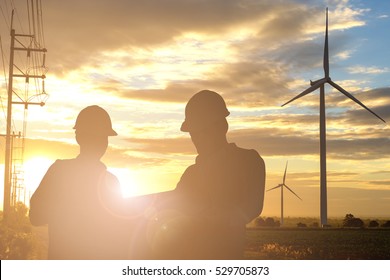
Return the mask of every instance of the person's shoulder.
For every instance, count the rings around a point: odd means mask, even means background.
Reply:
[[[73,159],[56,159],[52,165],[58,166],[65,165],[71,165],[75,163],[77,159],[75,158],[71,158]]]
[[[74,164],[73,159],[56,159],[51,165],[49,168],[49,171],[53,171],[57,170],[62,169],[66,166],[70,166]]]
[[[188,166],[185,170],[183,174],[183,175],[187,174],[191,174],[195,172],[196,172],[197,168],[198,170],[198,166],[197,164],[193,164],[189,166]]]
[[[108,170],[106,170],[105,173],[106,178],[110,179],[111,180],[118,180],[117,176],[113,174],[113,173]]]
[[[199,164],[196,164],[196,163],[187,167],[183,173],[177,186],[178,187],[184,182],[192,181],[193,179],[198,177],[199,175]]]
[[[57,159],[52,165],[52,167],[56,170],[71,170],[78,169],[80,165],[80,164],[77,158],[73,158],[69,159]]]
[[[240,147],[233,143],[230,143],[231,147],[230,148],[232,152],[237,158],[241,158],[242,161],[249,163],[256,164],[260,166],[264,166],[265,164],[263,159],[256,149],[248,149]]]
[[[117,178],[118,177],[109,171],[107,169],[105,172],[105,179],[106,183],[112,186],[119,186],[120,184],[119,179]]]
[[[230,143],[229,146],[230,151],[234,153],[243,155],[244,156],[254,157],[261,158],[260,154],[254,149],[248,149],[237,146],[235,143]]]

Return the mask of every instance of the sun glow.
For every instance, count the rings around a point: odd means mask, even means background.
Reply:
[[[53,160],[43,157],[34,157],[32,158],[27,160],[24,164],[24,172],[25,184],[27,192],[32,194],[36,189],[41,181],[47,170],[53,162]]]
[[[26,190],[32,194],[37,188],[48,169],[53,163],[53,160],[43,157],[35,157],[28,160],[24,162],[24,173]],[[124,197],[136,196],[142,194],[142,189],[139,184],[138,176],[134,171],[124,168],[109,168],[109,171],[113,173],[118,179],[121,185],[122,193]]]
[[[109,171],[113,173],[118,179],[120,183],[123,197],[129,197],[136,196],[141,194],[141,189],[139,186],[139,180],[137,180],[137,176],[134,171],[124,168],[110,168],[110,170]]]

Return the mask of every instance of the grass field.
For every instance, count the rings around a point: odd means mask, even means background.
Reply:
[[[245,259],[282,260],[345,260],[349,259],[372,260],[390,260],[390,228],[381,227],[371,228],[342,228],[343,219],[329,219],[330,228],[312,227],[316,220],[311,218],[287,218],[283,227],[256,227],[252,225],[247,231],[247,247],[245,253]],[[48,242],[47,227],[32,227],[26,215],[26,209],[22,207],[14,214],[12,226],[4,226],[0,211],[0,259],[46,259]],[[304,223],[310,226],[303,228],[298,228],[297,223]],[[365,225],[369,224],[370,218],[364,221]],[[382,224],[388,219],[378,221]]]
[[[245,253],[245,259],[282,260],[344,260],[351,259],[372,260],[383,259],[390,260],[390,229],[381,228],[369,229],[354,229],[332,228],[323,229],[319,228],[308,228],[287,227],[283,228],[252,228],[247,230],[247,247]],[[45,227],[34,228],[34,234],[41,245],[45,247],[42,251],[47,251],[47,239]],[[39,256],[45,258],[45,255]]]
[[[293,259],[300,260],[341,260],[352,259],[369,260],[390,259],[390,230],[382,228],[368,229],[318,228],[266,228],[258,229],[254,228],[247,231],[248,244],[245,254],[245,259],[260,259],[283,260],[289,260]]]

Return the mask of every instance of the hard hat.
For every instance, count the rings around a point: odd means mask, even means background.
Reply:
[[[76,132],[80,132],[94,134],[101,134],[109,136],[114,136],[118,135],[112,128],[111,120],[109,114],[102,108],[96,105],[92,105],[87,107],[80,111],[79,115],[77,117],[75,125],[72,129],[76,129]]]
[[[185,111],[185,119],[181,127],[181,131],[188,132],[190,131],[201,130],[210,126],[216,121],[226,117],[231,113],[227,110],[225,102],[221,95],[213,91],[207,90],[202,90],[191,97],[186,106]]]

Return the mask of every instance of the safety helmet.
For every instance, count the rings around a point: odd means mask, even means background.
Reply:
[[[225,118],[231,113],[227,110],[225,102],[221,95],[213,91],[207,90],[202,90],[191,97],[186,106],[185,111],[185,119],[181,127],[181,131],[186,132],[201,130],[211,126],[217,121],[221,119]]]
[[[79,115],[77,117],[75,125],[72,129],[76,129],[76,132],[79,132],[91,134],[101,134],[109,136],[114,136],[118,135],[112,128],[111,120],[109,114],[102,108],[96,105],[92,105],[87,107],[80,111]]]

